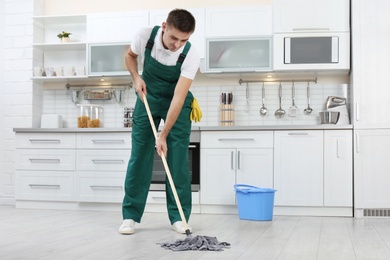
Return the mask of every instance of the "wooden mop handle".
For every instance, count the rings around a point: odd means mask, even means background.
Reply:
[[[186,234],[188,235],[190,231],[189,230],[187,222],[185,218],[181,204],[174,184],[164,153],[161,156],[165,170],[167,174],[168,179],[171,186],[174,197],[182,220],[186,229]],[[143,99],[151,126],[156,140],[157,140],[158,137],[157,132],[152,115],[151,114],[147,99],[145,94],[143,94]]]

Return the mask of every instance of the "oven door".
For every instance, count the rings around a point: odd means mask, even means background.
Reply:
[[[190,143],[188,151],[189,159],[189,167],[191,178],[191,191],[200,191],[200,143],[196,142],[197,143]],[[165,191],[166,173],[161,157],[160,157],[155,150],[152,178],[150,189],[152,191]]]

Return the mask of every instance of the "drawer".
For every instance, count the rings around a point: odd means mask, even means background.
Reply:
[[[77,150],[76,166],[77,170],[86,171],[96,171],[125,172],[127,168],[128,162],[130,158],[131,150]]]
[[[125,132],[127,133],[77,133],[77,148],[88,149],[131,149],[131,133]]]
[[[125,173],[105,174],[104,175],[96,174],[80,173],[79,184],[80,189],[79,192],[79,202],[97,202],[118,203],[122,203],[124,196],[124,187]]]
[[[166,195],[165,191],[149,191],[147,199],[147,203],[162,204],[166,204]],[[192,192],[192,205],[199,204],[200,201],[199,196],[199,192]]]
[[[201,132],[201,148],[273,148],[273,131],[212,131],[208,132]]]
[[[74,195],[73,189],[74,185],[73,172],[65,172],[49,171],[45,172],[39,171],[24,171],[16,170],[16,200],[32,200],[55,201],[74,201]]]
[[[16,148],[75,148],[76,144],[76,135],[73,133],[16,133]]]
[[[60,171],[75,170],[75,150],[59,149],[17,149],[17,158],[16,169],[33,170],[51,170]]]

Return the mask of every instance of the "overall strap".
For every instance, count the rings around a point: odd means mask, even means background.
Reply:
[[[179,67],[177,66],[181,67],[181,66],[184,61],[189,50],[191,46],[191,43],[189,42],[187,42],[181,54],[179,55],[176,66]]]
[[[153,29],[149,39],[148,40],[148,41],[145,48],[145,59],[149,59],[151,55],[151,51],[154,45],[154,40],[158,30],[159,30],[160,26],[155,26]]]

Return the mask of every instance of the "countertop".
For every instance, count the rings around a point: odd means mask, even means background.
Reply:
[[[269,125],[247,126],[193,126],[191,131],[259,131],[266,130],[270,131],[277,130],[352,130],[354,126],[350,125],[336,125],[324,124],[322,125]],[[13,131],[19,133],[46,133],[76,133],[78,132],[82,133],[111,132],[131,132],[133,128],[14,128]]]

